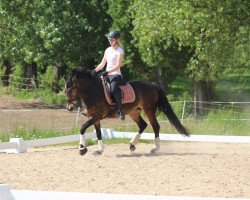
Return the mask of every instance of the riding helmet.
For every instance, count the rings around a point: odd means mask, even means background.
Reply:
[[[108,35],[107,37],[109,40],[114,38],[117,39],[120,37],[120,32],[115,30],[112,30]]]

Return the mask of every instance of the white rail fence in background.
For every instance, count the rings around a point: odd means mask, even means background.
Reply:
[[[77,135],[64,136],[52,138],[38,139],[25,141],[21,138],[11,138],[9,142],[0,142],[0,152],[13,153],[25,153],[28,148],[60,144],[78,141],[80,137],[78,133]],[[179,134],[160,134],[160,139],[164,141],[175,141],[198,142],[215,142],[238,143],[250,143],[250,136],[226,136],[204,135],[192,135],[189,137],[184,137]],[[136,133],[130,132],[116,132],[112,129],[106,129],[102,128],[102,133],[103,139],[124,138],[132,138]],[[141,139],[151,140],[155,137],[153,133],[144,133],[141,135]],[[87,139],[95,139],[96,137],[95,131],[92,133],[85,133]]]

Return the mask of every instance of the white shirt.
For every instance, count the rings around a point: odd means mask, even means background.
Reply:
[[[124,53],[123,49],[120,47],[119,46],[116,50],[111,47],[108,47],[106,50],[104,55],[105,55],[107,61],[107,65],[106,70],[107,71],[112,69],[118,65],[118,56]],[[119,70],[109,73],[111,75],[117,75],[115,74],[121,75],[121,73],[120,68]]]

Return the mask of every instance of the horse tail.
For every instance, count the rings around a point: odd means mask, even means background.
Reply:
[[[176,129],[179,133],[183,135],[188,137],[190,136],[190,132],[183,126],[174,112],[163,91],[161,88],[159,88],[158,93],[158,100],[157,104],[160,111],[164,113],[166,115],[170,122]]]

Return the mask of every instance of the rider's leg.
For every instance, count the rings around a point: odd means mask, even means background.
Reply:
[[[118,108],[119,114],[119,118],[122,120],[126,119],[125,118],[125,116],[123,110],[123,104],[121,102],[121,92],[119,88],[120,85],[122,85],[122,80],[120,76],[114,76],[116,77],[112,77],[111,82],[111,87],[112,95]]]
[[[114,99],[118,108],[119,114],[120,116],[118,117],[122,120],[125,120],[125,116],[123,110],[123,104],[121,102],[121,93],[118,89],[113,96],[114,96]]]

